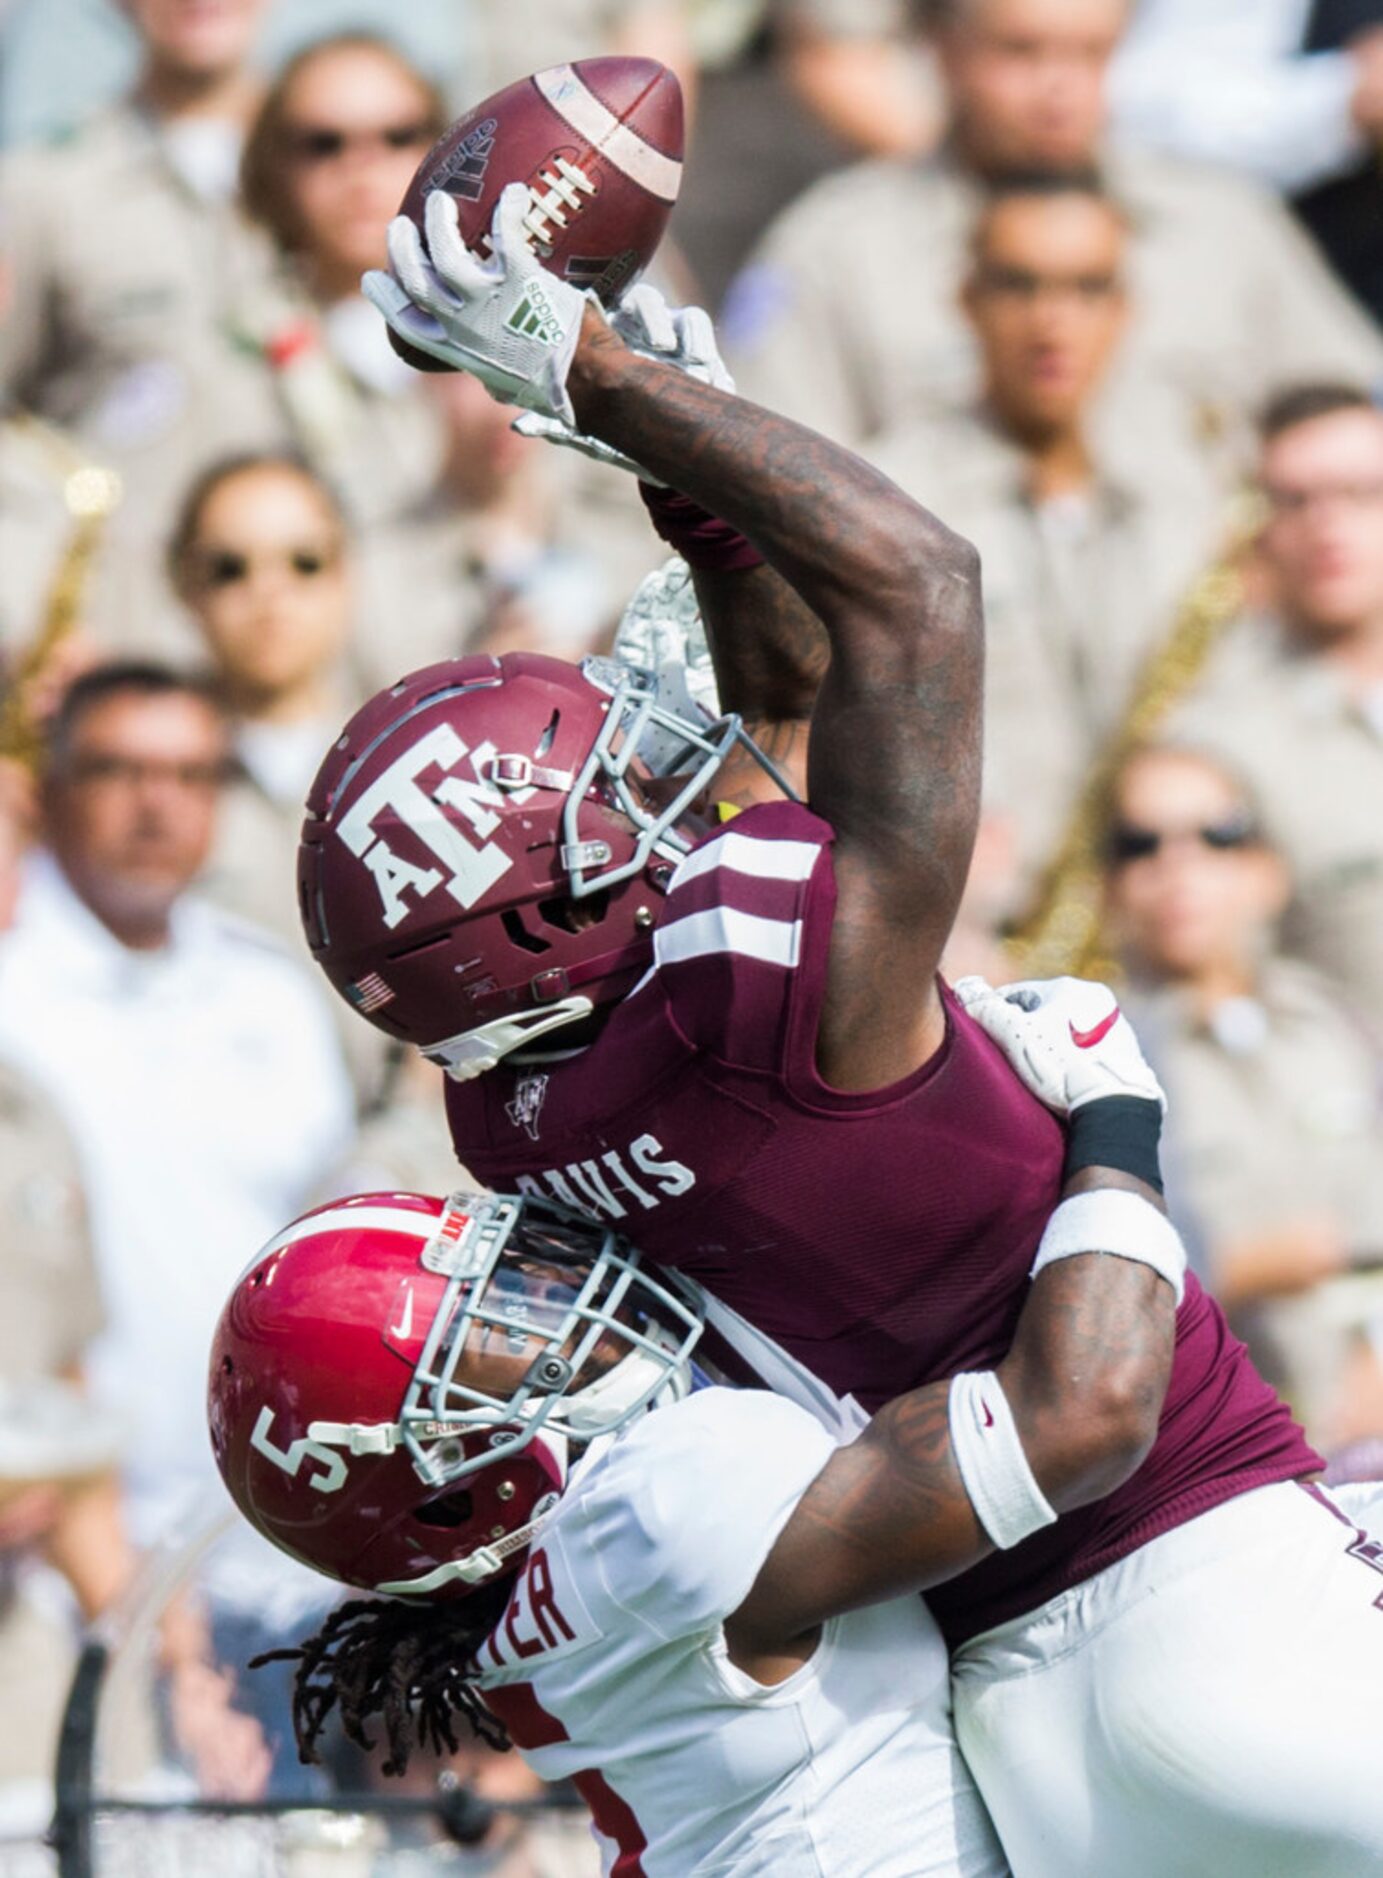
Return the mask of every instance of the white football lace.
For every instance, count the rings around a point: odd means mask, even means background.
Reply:
[[[592,196],[597,193],[596,186],[583,170],[560,155],[555,162],[556,175],[550,169],[540,172],[538,181],[544,188],[529,185],[530,207],[522,222],[525,230],[538,242],[551,246],[552,232],[549,223],[555,223],[559,229],[565,228],[570,218],[565,209],[575,216],[585,206],[581,195]]]

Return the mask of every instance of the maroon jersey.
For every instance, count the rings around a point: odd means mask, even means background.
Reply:
[[[883,1091],[845,1095],[822,1082],[814,1057],[835,904],[830,827],[800,805],[757,806],[705,840],[679,866],[653,939],[653,966],[587,1050],[449,1085],[447,1103],[456,1152],[473,1174],[496,1188],[546,1193],[613,1221],[649,1254],[690,1274],[840,1392],[872,1409],[901,1392],[965,1369],[993,1367],[1010,1345],[1039,1239],[1060,1192],[1064,1146],[1062,1127],[1022,1086],[998,1050],[943,989],[947,1028],[941,1049],[916,1073]],[[1038,1605],[1181,1520],[1254,1485],[1313,1471],[1320,1463],[1193,1280],[1179,1318],[1174,1373],[1157,1443],[1142,1469],[1119,1491],[928,1595],[953,1641]]]

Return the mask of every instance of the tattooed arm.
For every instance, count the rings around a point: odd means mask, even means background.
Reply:
[[[994,1550],[966,1493],[950,1442],[947,1379],[918,1389],[888,1403],[854,1442],[836,1453],[805,1493],[773,1548],[744,1604],[725,1624],[733,1659],[747,1667],[809,1639],[824,1619],[848,1609],[939,1583],[969,1568]],[[1030,1468],[1058,1515],[1109,1494],[1141,1465],[1155,1438],[1171,1362],[1175,1320],[1173,1288],[1146,1264],[1093,1252],[1052,1263],[1033,1282],[1010,1351],[997,1368]],[[1154,1190],[1123,1174],[1091,1167],[1072,1177],[1065,1194],[1119,1187],[1162,1207]]]
[[[961,894],[973,842],[979,783],[982,634],[977,557],[971,547],[859,458],[800,426],[629,351],[591,312],[566,384],[581,428],[615,446],[749,536],[801,605],[778,613],[779,628],[793,634],[813,617],[824,630],[830,654],[815,703],[807,754],[811,805],[835,826],[838,904],[817,1055],[822,1074],[841,1088],[874,1088],[912,1072],[940,1045],[944,1025],[933,976]],[[772,600],[771,575],[765,572],[759,593]]]

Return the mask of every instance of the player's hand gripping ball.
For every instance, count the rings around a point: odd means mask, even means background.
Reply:
[[[451,200],[462,239],[479,258],[488,256],[492,219],[504,186],[520,181],[528,192],[522,229],[542,266],[579,290],[590,290],[609,307],[649,264],[665,231],[680,185],[684,142],[682,94],[676,75],[654,59],[609,56],[549,68],[510,85],[470,110],[441,137],[420,164],[400,207],[424,235],[427,196],[440,189]],[[390,333],[395,350],[417,369],[438,371],[452,368]]]
[[[527,197],[523,184],[512,183],[502,192],[492,226],[491,254],[483,260],[465,246],[455,226],[447,197],[439,191],[429,196],[426,213],[427,244],[409,217],[396,216],[388,228],[389,273],[373,269],[362,277],[362,289],[394,335],[452,368],[471,372],[497,400],[575,423],[566,383],[589,295],[546,273],[528,245],[522,225]]]

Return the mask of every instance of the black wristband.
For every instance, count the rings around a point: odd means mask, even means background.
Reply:
[[[1162,1123],[1161,1105],[1154,1099],[1129,1096],[1109,1096],[1089,1102],[1069,1117],[1064,1172],[1065,1180],[1087,1167],[1100,1166],[1136,1177],[1161,1195],[1163,1188],[1159,1160],[1159,1145]]]

